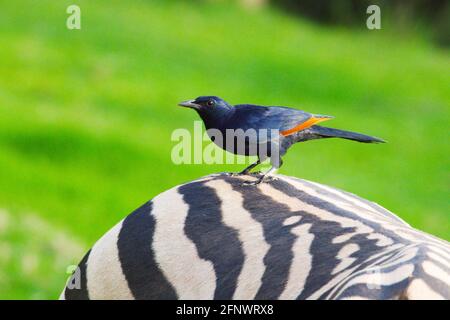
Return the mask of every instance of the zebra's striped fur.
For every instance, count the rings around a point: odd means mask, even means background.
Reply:
[[[64,289],[61,299],[450,299],[450,243],[412,228],[394,214],[374,203],[337,189],[295,178],[279,175],[276,180],[261,184],[257,187],[242,185],[242,181],[251,177],[231,177],[223,175],[213,175],[171,189],[159,195],[132,213],[103,236],[86,255],[80,263],[82,289]]]

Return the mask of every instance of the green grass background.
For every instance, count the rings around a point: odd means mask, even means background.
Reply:
[[[288,16],[270,8],[251,10],[221,2],[213,3],[170,1],[20,1],[2,1],[0,13],[0,209],[0,298],[57,298],[65,282],[67,265],[77,263],[83,254],[102,234],[139,205],[170,187],[213,172],[242,169],[242,165],[173,165],[170,156],[172,147],[171,134],[175,128],[192,128],[197,116],[194,112],[176,107],[178,101],[202,95],[218,95],[233,103],[255,103],[293,106],[307,111],[336,116],[327,125],[379,136],[390,142],[384,145],[368,145],[336,140],[315,141],[294,146],[285,158],[281,173],[300,177],[338,187],[374,201],[396,213],[413,226],[450,240],[449,185],[449,142],[450,62],[448,50],[436,48],[417,32],[397,34],[387,22],[379,32],[366,30],[364,15],[360,27],[350,30],[320,26]],[[82,8],[82,29],[71,31],[66,28],[66,7],[74,2]]]

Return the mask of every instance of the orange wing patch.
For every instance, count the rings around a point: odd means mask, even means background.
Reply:
[[[318,123],[331,119],[331,117],[315,117],[313,116],[304,122],[292,128],[287,130],[281,131],[281,135],[286,136],[288,136],[296,132],[303,130],[312,126]]]

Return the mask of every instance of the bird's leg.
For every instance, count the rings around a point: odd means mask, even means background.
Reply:
[[[230,175],[235,176],[246,175],[255,167],[261,163],[261,161],[258,157],[258,160],[244,169],[244,170],[238,173],[233,173]]]
[[[276,179],[272,176],[275,171],[280,168],[283,162],[282,161],[281,157],[276,160],[278,161],[271,161],[272,165],[272,167],[265,173],[255,181],[248,181],[244,182],[244,185],[257,185],[264,181],[268,180],[269,179]]]
[[[262,175],[255,181],[246,181],[242,184],[245,185],[255,185],[255,186],[259,184],[264,181],[265,181],[272,177],[271,176],[276,169],[278,168],[272,167],[267,172]]]

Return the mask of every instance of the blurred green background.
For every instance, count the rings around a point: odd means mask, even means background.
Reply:
[[[57,298],[65,283],[67,266],[76,263],[101,235],[138,206],[168,188],[210,173],[242,169],[242,165],[174,165],[171,161],[171,132],[177,128],[192,128],[197,116],[194,112],[176,106],[177,102],[201,95],[219,95],[230,102],[286,105],[312,112],[336,116],[327,125],[379,136],[390,142],[383,145],[367,145],[338,140],[314,141],[294,146],[286,157],[281,173],[301,177],[347,190],[385,206],[415,227],[446,239],[450,239],[449,186],[449,147],[450,61],[448,48],[435,38],[426,23],[404,19],[400,27],[394,12],[382,6],[382,30],[369,31],[364,23],[367,17],[364,9],[353,17],[351,25],[332,23],[318,24],[312,15],[307,18],[263,1],[45,1],[19,1],[1,1],[0,10],[0,298]],[[66,29],[67,6],[74,3],[81,7],[81,30]]]

